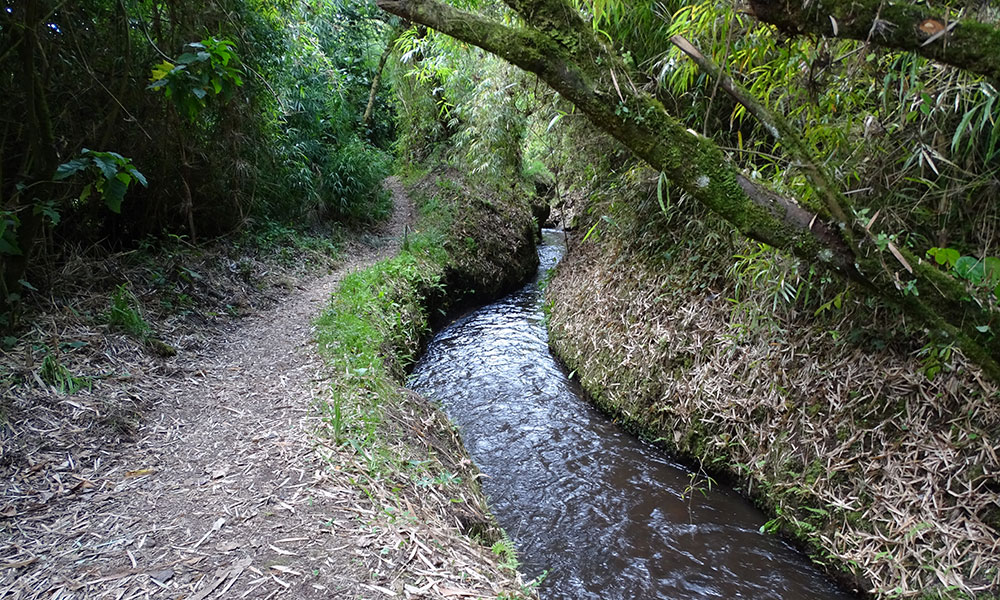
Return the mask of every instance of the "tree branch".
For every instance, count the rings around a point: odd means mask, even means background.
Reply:
[[[851,223],[843,207],[845,200],[826,171],[813,157],[811,152],[799,134],[783,116],[770,111],[746,90],[727,75],[709,58],[705,56],[689,41],[681,35],[675,35],[670,38],[671,43],[683,52],[715,81],[734,99],[745,107],[771,134],[774,138],[778,139],[793,152],[793,158],[800,162],[800,167],[826,204],[814,208],[826,218],[833,218],[841,226],[847,242],[853,247],[853,241],[850,228]]]
[[[915,52],[927,58],[1000,80],[1000,30],[997,26],[972,20],[950,20],[946,13],[923,4],[917,5],[897,0],[815,0],[811,2],[800,0],[750,0],[752,12],[759,20],[776,26],[782,31],[791,35],[814,34],[859,40],[886,48]]]
[[[994,342],[988,349],[977,341],[975,326],[992,321],[995,311],[990,307],[975,307],[962,299],[968,294],[961,283],[910,254],[905,257],[913,266],[919,297],[900,293],[898,276],[888,273],[881,256],[872,248],[867,255],[857,254],[845,243],[838,226],[809,211],[794,201],[743,177],[713,141],[683,127],[654,97],[631,86],[619,86],[615,72],[627,74],[623,60],[602,45],[588,24],[577,18],[555,24],[547,15],[556,15],[569,4],[564,0],[507,0],[530,23],[528,27],[507,26],[434,0],[377,0],[378,6],[394,14],[428,26],[494,54],[538,76],[577,107],[596,126],[624,143],[636,156],[662,172],[674,184],[753,239],[790,252],[809,262],[823,264],[919,318],[928,328],[954,339],[993,377],[1000,380],[1000,366],[992,354],[1000,354]]]
[[[574,104],[600,128],[620,140],[643,160],[666,173],[669,179],[732,223],[746,235],[779,248],[798,248],[811,261],[823,260],[848,276],[854,276],[854,259],[834,229],[790,199],[758,189],[756,184],[740,176],[713,142],[691,131],[666,113],[661,104],[650,96],[625,87],[614,87],[606,80],[612,69],[625,70],[618,59],[606,53],[601,62],[610,67],[601,68],[587,58],[579,62],[564,41],[568,33],[564,28],[558,41],[532,28],[509,27],[433,0],[378,0],[377,4],[387,11],[423,24],[477,46],[537,75]],[[534,0],[531,4],[563,4],[562,0]],[[589,27],[580,20],[580,28],[589,33]],[[749,196],[745,190],[756,190]]]

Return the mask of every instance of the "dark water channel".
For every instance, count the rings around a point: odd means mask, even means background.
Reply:
[[[685,492],[691,485],[690,470],[671,461],[663,452],[629,435],[590,406],[549,353],[536,283],[459,319],[438,333],[412,375],[411,388],[440,402],[460,429],[469,451],[486,477],[483,484],[499,521],[515,541],[524,572],[531,577],[549,571],[541,590],[542,599],[696,599],[719,598],[774,599],[847,599],[799,554],[776,537],[758,532],[766,517],[732,490],[715,487],[706,494]],[[546,231],[539,274],[552,267],[562,255],[561,234]]]

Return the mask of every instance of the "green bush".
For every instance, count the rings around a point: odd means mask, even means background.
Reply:
[[[352,141],[331,151],[327,161],[326,174],[322,183],[322,197],[324,209],[337,218],[366,221],[372,221],[387,217],[391,209],[390,195],[382,188],[382,182],[390,173],[390,160],[386,154],[359,141]]]

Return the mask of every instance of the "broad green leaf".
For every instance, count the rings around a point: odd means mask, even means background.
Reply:
[[[148,187],[147,180],[144,175],[133,166],[129,165],[128,167],[128,171],[143,187]]]
[[[55,208],[54,203],[50,202],[36,205],[34,209],[35,214],[42,215],[46,217],[53,226],[58,225],[61,219],[61,216]]]
[[[199,100],[204,98],[208,95],[205,89],[195,87],[191,90],[193,95],[197,97]]]
[[[87,184],[83,189],[79,197],[79,202],[85,202],[89,198],[93,191],[93,184]]]
[[[955,263],[954,270],[957,275],[972,282],[977,285],[982,282],[984,275],[984,269],[982,261],[970,256],[963,256]]]
[[[942,248],[934,247],[927,251],[927,256],[934,258],[938,265],[946,265],[950,268],[953,267],[960,257],[960,253],[956,250],[949,248]]]
[[[74,175],[90,166],[90,160],[83,158],[77,158],[62,164],[57,167],[53,180],[58,181],[63,180]]]
[[[165,61],[152,68],[150,81],[155,82],[148,87],[159,87],[159,85],[165,85],[165,83],[156,85],[161,81],[175,68],[175,65],[169,62]]]
[[[114,160],[115,159],[109,157],[96,154],[91,158],[101,171],[105,179],[109,180],[114,178],[118,171],[118,166]]]
[[[994,257],[986,257],[984,260],[984,269],[986,281],[991,284],[996,283],[1000,283],[1000,258]]]
[[[103,198],[106,205],[113,213],[121,213],[121,207],[127,187],[123,182],[116,178],[111,178],[107,183],[103,191]]]

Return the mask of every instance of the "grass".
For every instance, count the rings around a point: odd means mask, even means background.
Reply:
[[[509,228],[498,227],[488,209],[469,207],[465,186],[425,173],[409,184],[419,196],[417,224],[407,232],[399,254],[344,278],[315,324],[317,345],[332,374],[330,386],[316,401],[323,423],[318,434],[328,448],[327,458],[335,469],[349,474],[354,485],[378,507],[379,519],[371,523],[406,524],[418,517],[451,529],[459,521],[465,533],[487,549],[506,538],[489,515],[477,483],[477,472],[462,450],[457,432],[437,408],[401,387],[409,367],[415,361],[431,331],[430,314],[445,312],[467,287],[482,288],[485,271],[475,271],[466,255],[474,254],[484,236],[507,235],[510,248],[523,227],[512,219]],[[506,581],[507,598],[532,598],[534,588],[519,584],[512,544],[502,555],[503,563],[495,576]],[[501,268],[511,268],[516,261],[509,247],[506,254],[498,253],[489,257]]]
[[[108,315],[108,323],[113,327],[143,340],[147,338],[151,331],[150,326],[140,313],[138,306],[138,301],[126,284],[120,284],[111,294],[111,305]]]
[[[62,364],[56,356],[52,354],[47,354],[42,361],[39,372],[39,377],[46,383],[52,386],[61,393],[66,394],[73,394],[83,389],[90,389],[93,384],[93,378],[74,375],[66,366]]]
[[[423,338],[430,330],[422,303],[427,294],[441,290],[442,269],[420,249],[425,245],[419,234],[411,239],[411,249],[362,271],[347,276],[316,323],[318,346],[333,371],[341,375],[333,380],[330,399],[321,401],[320,406],[330,437],[337,444],[350,444],[369,454],[378,441],[377,431],[382,422],[382,405],[386,400],[398,400],[397,382],[403,377],[406,368],[414,359]]]

